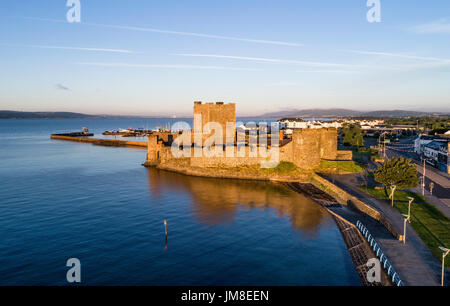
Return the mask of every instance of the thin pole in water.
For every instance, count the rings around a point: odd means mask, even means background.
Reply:
[[[164,220],[165,231],[165,235],[167,239],[168,232],[167,234],[167,222],[168,221]]]
[[[167,235],[168,237],[167,228],[167,222],[168,221],[164,220],[165,232],[165,245],[164,250],[167,250]]]

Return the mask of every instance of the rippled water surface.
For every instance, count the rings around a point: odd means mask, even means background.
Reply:
[[[51,132],[77,131],[87,125],[96,135],[108,129],[135,127],[152,128],[170,121],[159,119],[91,119],[41,120],[0,120],[0,285],[66,285],[67,259],[73,257],[80,259],[82,267],[82,284],[93,285],[360,285],[359,280],[338,229],[329,215],[312,201],[279,185],[259,182],[197,178],[141,167],[146,151],[141,149],[106,147],[48,139]],[[164,219],[168,222],[168,241],[164,241]]]

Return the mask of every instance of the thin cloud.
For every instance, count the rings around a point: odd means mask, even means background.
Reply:
[[[302,71],[297,71],[295,72],[306,73],[353,73],[360,73],[360,71],[352,70],[300,70]]]
[[[113,49],[97,48],[79,47],[75,47],[55,46],[49,46],[31,45],[30,47],[36,48],[53,49],[75,50],[78,51],[86,51],[103,52],[122,53],[126,53],[130,54],[137,53],[137,52],[129,50],[119,49]]]
[[[10,44],[0,44],[0,45],[4,46],[15,47],[32,48],[51,49],[71,50],[78,51],[82,51],[101,52],[122,53],[133,54],[138,52],[136,52],[131,50],[119,49],[98,48],[86,47],[82,47],[60,46],[38,45],[30,45]]]
[[[350,50],[349,50],[344,50],[347,52],[355,53],[356,54],[373,55],[382,56],[393,57],[397,57],[407,59],[417,60],[424,61],[435,61],[447,63],[450,63],[450,59],[445,59],[433,57],[427,57],[410,55],[398,53],[383,52],[373,51]]]
[[[450,34],[450,23],[447,19],[443,18],[436,21],[431,22],[411,27],[412,28],[409,29],[418,34]]]
[[[71,89],[63,85],[58,83],[58,84],[55,85],[56,89],[61,90],[67,91]]]
[[[364,68],[376,70],[406,70],[447,66],[450,62],[450,60],[431,57],[426,57],[386,52],[351,50],[340,50],[342,51],[370,55],[397,57],[414,60],[433,61],[436,63],[427,63],[419,65],[395,66],[357,65],[309,61],[289,60],[269,58],[219,55],[215,54],[176,54],[182,56],[190,56],[205,57],[240,60],[259,62],[289,64],[313,67],[331,67]],[[176,35],[200,37],[214,39],[231,40],[256,43],[299,47],[304,45],[303,44],[279,41],[253,39],[218,35],[201,33],[187,32],[130,26],[88,23],[84,22],[80,24],[83,25],[119,29],[146,32],[151,32]],[[41,47],[92,51],[114,52],[123,53],[142,53],[129,50],[115,49],[89,48],[47,46],[34,46]],[[199,69],[245,70],[252,70],[243,68],[233,68],[217,66],[200,66],[178,65],[177,68],[188,67]],[[66,20],[62,20],[31,17],[23,17],[26,19],[43,21],[61,23],[66,23]],[[444,28],[448,25],[444,19],[439,22],[433,24],[438,24],[440,29]],[[168,68],[175,68],[174,65],[158,65]],[[150,67],[157,68],[154,64]],[[147,69],[151,66],[146,65]]]
[[[272,63],[293,64],[305,66],[324,67],[330,67],[328,66],[337,67],[347,67],[352,65],[333,63],[319,62],[309,61],[289,60],[270,58],[251,57],[239,56],[222,55],[212,54],[176,54],[174,55],[189,57],[204,57],[220,59],[228,59],[248,61],[261,62]]]
[[[419,56],[397,53],[386,52],[372,51],[350,50],[344,50],[345,52],[349,52],[357,54],[370,55],[376,56],[391,57],[400,58],[415,61],[419,63],[389,65],[389,67],[385,67],[385,69],[391,68],[391,70],[404,71],[410,71],[423,69],[446,68],[450,67],[450,59],[446,59],[433,57]]]
[[[140,64],[118,63],[94,62],[79,62],[78,65],[94,66],[103,67],[111,67],[134,68],[157,68],[180,69],[191,69],[214,70],[220,70],[241,71],[262,71],[259,69],[254,69],[237,67],[217,66],[188,65],[161,64]]]
[[[246,42],[252,43],[263,44],[278,45],[285,46],[298,47],[303,46],[303,44],[291,42],[278,41],[272,40],[267,40],[248,38],[228,36],[219,35],[211,34],[190,32],[178,31],[162,29],[141,27],[120,25],[102,24],[91,23],[83,22],[82,25],[86,25],[100,27],[134,31],[147,32],[185,36],[189,36],[205,38],[213,39],[226,40]],[[45,21],[52,22],[62,23],[66,23],[68,21],[62,20],[50,19],[44,18],[26,17],[26,19]]]

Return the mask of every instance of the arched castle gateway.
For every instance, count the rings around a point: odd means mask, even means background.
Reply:
[[[170,133],[155,133],[148,137],[148,149],[146,166],[168,165],[177,163],[180,159],[192,167],[212,168],[217,167],[235,167],[260,164],[270,159],[273,154],[277,153],[277,161],[291,162],[301,169],[310,170],[320,167],[320,160],[334,160],[338,159],[337,142],[337,130],[333,128],[311,129],[302,129],[294,130],[291,136],[284,137],[282,133],[274,135],[267,140],[267,145],[257,137],[253,143],[249,134],[242,137],[242,132],[236,131],[235,103],[224,104],[223,102],[211,103],[194,102],[194,129],[183,135]],[[220,126],[223,132],[222,138],[216,138],[219,150],[215,156],[205,156],[205,143],[214,133],[210,126]],[[174,156],[172,147],[178,147],[183,154],[179,156]],[[348,160],[349,156],[343,158]]]

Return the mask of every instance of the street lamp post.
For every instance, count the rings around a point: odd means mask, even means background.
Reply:
[[[406,223],[409,222],[410,216],[406,215],[407,214],[402,214],[404,217],[404,228],[403,243],[406,244]]]
[[[414,200],[414,198],[410,197],[406,197],[409,199],[408,210],[408,216],[409,222],[410,224],[411,209],[411,205]]]
[[[440,246],[439,245],[439,250],[440,248],[443,252],[442,257],[442,271],[441,282],[441,286],[444,286],[444,282],[445,264],[445,257],[449,254],[450,250],[450,249]]]
[[[392,185],[390,186],[391,192],[390,197],[391,199],[392,207],[394,207],[394,193],[397,187],[396,185]]]
[[[425,183],[426,171],[426,159],[424,156],[423,160],[424,164],[423,165],[423,173],[422,188],[422,195],[424,196]]]
[[[429,158],[423,157],[423,174],[422,179],[423,177],[422,184],[422,195],[424,195],[425,186],[426,176],[426,160],[431,160],[431,158]]]
[[[378,142],[379,140],[379,146],[381,151],[382,149],[383,154],[383,158],[385,161],[386,157],[386,144],[385,142],[386,132],[383,132],[379,137]],[[381,137],[383,137],[383,141],[381,144]]]

